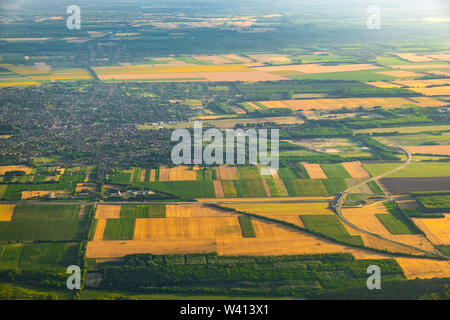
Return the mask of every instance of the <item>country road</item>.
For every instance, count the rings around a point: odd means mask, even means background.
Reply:
[[[383,237],[377,234],[375,234],[363,229],[349,221],[342,213],[342,208],[343,204],[351,190],[355,189],[371,181],[377,181],[392,174],[397,172],[405,168],[410,164],[412,159],[412,155],[405,149],[398,145],[394,145],[403,151],[407,156],[407,160],[400,166],[388,172],[382,174],[378,176],[367,180],[359,184],[349,188],[342,193],[337,203],[333,206],[335,210],[337,215],[341,220],[343,222],[349,226],[363,233],[382,240],[387,241],[393,244],[402,246],[406,248],[412,249],[428,254],[448,259],[450,258],[441,253],[437,251],[429,251],[418,248],[402,243],[389,239]],[[390,196],[386,193],[386,200],[392,200]],[[383,187],[383,191],[386,192]]]

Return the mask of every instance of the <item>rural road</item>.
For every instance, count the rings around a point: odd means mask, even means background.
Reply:
[[[383,237],[377,234],[372,233],[357,226],[351,222],[343,215],[342,211],[342,207],[345,200],[347,196],[352,190],[357,188],[371,181],[377,181],[392,174],[397,172],[405,168],[410,164],[412,159],[412,155],[405,149],[398,145],[394,145],[403,151],[407,156],[407,160],[400,166],[392,170],[367,180],[344,191],[335,205],[333,206],[336,212],[338,217],[346,224],[355,229],[363,233],[382,240],[387,241],[393,244],[402,246],[406,248],[413,249],[420,252],[448,259],[450,258],[441,253],[437,251],[431,251],[425,250],[412,246],[389,239]],[[383,187],[383,191],[385,192],[387,197],[386,200],[392,200],[390,196],[386,192]]]

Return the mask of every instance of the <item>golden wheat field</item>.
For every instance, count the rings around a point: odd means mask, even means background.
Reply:
[[[162,218],[140,219],[136,219],[134,235],[133,240],[159,240],[206,239],[214,239],[218,236],[225,236],[231,238],[241,238],[242,234],[237,215],[232,217],[206,217],[184,218]]]
[[[413,91],[429,96],[449,95],[450,95],[450,86],[438,86],[436,87],[416,88],[409,88],[409,90]]]
[[[405,275],[408,279],[417,279],[446,278],[450,277],[450,261],[442,261],[426,259],[408,258],[396,258],[396,260],[402,268]]]
[[[217,180],[238,180],[239,178],[239,176],[238,171],[236,167],[231,167],[227,165],[221,165],[215,168]]]
[[[403,147],[408,151],[413,154],[422,154],[443,155],[449,155],[450,157],[450,145],[432,145],[428,146],[409,146]]]
[[[88,242],[87,250],[86,254],[87,258],[118,258],[133,254],[158,254],[162,255],[169,254],[205,253],[216,252],[216,244],[215,240],[207,239],[193,240],[185,239],[183,240],[162,240],[140,241],[133,240],[123,241],[92,241]]]
[[[450,79],[419,79],[415,80],[396,80],[392,82],[394,83],[403,86],[411,88],[424,88],[429,86],[450,85]]]
[[[95,231],[93,239],[93,241],[102,241],[107,222],[107,219],[98,219],[97,222]]]
[[[234,209],[239,211],[273,217],[284,216],[314,215],[330,214],[334,214],[329,208],[329,204],[326,202],[313,202],[309,203],[261,203],[257,204],[253,203],[223,204],[223,206]]]
[[[119,205],[98,205],[97,208],[95,218],[98,219],[119,219],[120,217],[121,206]]]
[[[326,179],[328,178],[324,172],[319,164],[316,164],[302,163],[308,174],[311,179]]]
[[[56,198],[66,197],[71,195],[70,191],[62,190],[54,190],[50,191],[22,191],[21,194],[21,199],[23,199],[23,200],[36,198],[49,196],[52,195]]]
[[[160,167],[159,170],[159,174],[158,181],[170,181],[170,169],[166,167]]]
[[[367,178],[370,176],[369,175],[366,170],[362,167],[360,162],[358,161],[354,162],[349,162],[341,163],[341,164],[350,175],[353,178]]]
[[[15,205],[13,204],[1,204],[0,207],[0,222],[7,222],[12,220],[13,215],[15,207]]]
[[[281,226],[274,223],[268,222],[263,222],[259,220],[253,219],[252,218],[252,222],[256,237],[259,238],[267,238],[290,237],[295,237],[297,234],[297,232],[286,227]]]
[[[385,235],[390,233],[376,216],[376,214],[389,214],[386,208],[381,203],[377,203],[376,205],[359,208],[347,208],[342,210],[344,217],[350,222],[355,225],[364,230],[374,234]]]
[[[446,214],[444,218],[413,218],[414,223],[423,231],[433,244],[438,245],[450,245],[450,214]]]
[[[405,234],[407,235],[395,235],[387,234],[382,236],[385,238],[417,248],[424,250],[431,251],[435,251],[434,247],[433,246],[429,240],[423,235]]]
[[[365,70],[377,69],[381,69],[381,67],[373,65],[367,64],[351,64],[345,65],[327,66],[316,64],[305,64],[301,65],[291,65],[281,66],[259,67],[254,69],[266,72],[274,72],[293,71],[305,74],[329,73],[340,72],[358,71]]]
[[[385,108],[396,108],[413,104],[422,107],[444,106],[447,103],[428,97],[415,97],[407,98],[397,97],[393,98],[389,97],[390,98],[349,98],[327,99],[312,99],[294,100],[272,101],[262,101],[260,102],[268,108],[289,108],[293,110],[301,110],[305,111],[320,110],[337,110],[344,107],[352,109],[355,109],[361,106],[367,108],[372,108],[378,106],[382,106]]]
[[[260,197],[253,198],[201,198],[195,199],[201,202],[216,202],[220,203],[221,202],[238,203],[242,202],[246,203],[251,202],[274,202],[274,198]],[[279,203],[297,201],[301,202],[302,201],[329,201],[335,198],[333,197],[277,197],[275,202]]]
[[[450,77],[450,70],[434,70],[432,71],[427,71],[427,73],[441,76],[445,76]]]
[[[197,179],[197,171],[193,170],[191,167],[187,166],[176,166],[178,167],[168,168],[160,168],[160,181],[196,181]],[[161,180],[161,177],[162,169],[164,169],[163,178],[168,180]]]
[[[223,198],[225,197],[223,188],[222,183],[220,180],[214,180],[213,183],[214,187],[215,195],[217,198]]]
[[[178,218],[199,217],[219,217],[236,216],[235,214],[222,210],[210,207],[197,203],[193,204],[182,204],[166,205],[166,218]]]
[[[25,172],[26,175],[30,174],[33,170],[33,169],[27,166],[19,165],[16,166],[12,165],[10,166],[0,166],[0,175],[5,175],[5,173],[10,172],[17,171],[21,171]]]
[[[415,53],[394,53],[400,58],[406,60],[410,62],[419,63],[424,62],[428,62],[433,61],[433,59],[429,57],[423,55],[419,55]]]
[[[361,232],[346,224],[343,224],[346,229],[350,235],[354,235],[362,237],[363,242],[366,247],[375,249],[380,250],[385,250],[394,253],[398,253],[416,255],[420,256],[424,254],[423,252],[406,247],[400,244],[393,243],[387,240],[381,239]]]

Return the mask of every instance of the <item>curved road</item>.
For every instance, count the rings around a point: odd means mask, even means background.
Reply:
[[[405,149],[398,145],[394,145],[403,151],[408,157],[406,161],[400,166],[390,171],[373,178],[367,180],[359,184],[349,188],[342,193],[337,203],[333,206],[336,212],[338,217],[345,223],[355,229],[363,233],[385,241],[411,249],[422,252],[426,254],[437,256],[448,259],[450,258],[441,253],[437,251],[431,251],[425,250],[392,240],[370,232],[359,227],[355,225],[347,219],[345,217],[342,213],[342,207],[345,200],[350,191],[367,183],[371,181],[375,181],[390,175],[403,169],[408,166],[411,162],[412,158],[411,154]],[[387,199],[385,200],[392,200],[386,193]]]

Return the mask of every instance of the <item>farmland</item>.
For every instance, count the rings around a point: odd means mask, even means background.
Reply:
[[[362,1],[326,5],[299,1],[244,1],[202,0],[190,5],[189,1],[128,1],[124,4],[84,2],[80,29],[70,29],[60,3],[55,0],[33,3],[1,4],[0,59],[0,299],[41,298],[121,300],[126,299],[287,299],[298,300],[335,298],[364,299],[448,299],[450,240],[450,148],[450,49],[448,39],[448,4],[441,1],[401,4],[397,1],[381,4],[382,28],[375,30],[366,25],[367,4]],[[67,266],[80,266],[82,286],[80,290],[66,291]],[[376,265],[381,269],[382,290],[367,290],[368,267]],[[262,155],[267,141],[267,155],[275,157],[271,168]],[[229,144],[223,138],[234,135],[236,142]],[[243,146],[244,159],[235,157]]]

